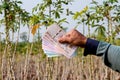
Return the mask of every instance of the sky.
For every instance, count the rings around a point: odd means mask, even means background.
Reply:
[[[72,10],[73,12],[80,11],[85,7],[90,4],[90,2],[93,0],[73,0],[75,1],[71,3],[73,4],[71,5],[66,6],[70,8],[70,10]],[[31,13],[32,12],[32,8],[37,5],[37,4],[42,2],[42,0],[20,0],[24,3],[20,6],[22,6],[22,8]],[[70,22],[69,24],[65,24],[62,26],[67,26],[68,27],[68,31],[74,27],[76,26],[76,20],[75,22],[71,16],[70,17],[66,17],[68,18],[68,22]],[[20,33],[25,32],[27,31],[28,33],[28,29],[25,27],[24,27],[20,29]],[[0,32],[3,32],[4,31],[4,27],[0,27]],[[82,29],[81,27],[80,27],[77,28],[81,33]],[[15,40],[16,42],[17,36],[17,34],[15,34],[14,42]],[[30,40],[31,42],[33,38],[32,34],[31,33]],[[44,29],[44,27],[42,31],[41,29],[41,33],[45,32]],[[98,2],[102,2],[104,0],[97,0]],[[2,35],[2,37],[5,37],[5,35]],[[62,16],[65,17],[67,16]]]

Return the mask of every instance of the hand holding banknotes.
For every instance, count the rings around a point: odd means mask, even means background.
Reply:
[[[59,38],[59,42],[62,43],[67,43],[72,45],[79,46],[83,48],[85,48],[85,46],[87,39],[86,37],[75,29],[74,29],[70,31],[61,37]]]
[[[47,56],[48,57],[55,57],[64,55],[65,56],[68,58],[71,58],[76,55],[76,51],[78,47],[79,46],[75,46],[67,43],[63,44],[59,43],[58,40],[61,36],[65,35],[66,32],[61,28],[60,27],[58,24],[53,24],[49,26],[46,31],[42,37],[42,48],[44,52]],[[77,38],[77,35],[76,36]]]

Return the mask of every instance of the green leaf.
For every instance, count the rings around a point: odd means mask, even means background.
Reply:
[[[55,12],[55,18],[60,18],[60,14],[57,12]]]
[[[94,21],[92,21],[92,27],[94,27]]]
[[[112,3],[112,4],[116,2],[118,2],[118,0],[110,0],[108,1]]]
[[[93,4],[98,4],[98,2],[94,0],[90,3]]]
[[[22,1],[17,1],[17,3],[22,4]]]
[[[62,22],[68,23],[66,20],[66,18],[64,18],[58,21],[59,24],[64,23]]]
[[[78,18],[79,14],[79,12],[76,12],[73,17],[74,21],[75,20]]]
[[[2,9],[0,9],[0,14],[2,14]]]

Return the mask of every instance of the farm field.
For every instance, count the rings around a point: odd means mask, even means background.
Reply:
[[[39,52],[39,54],[36,54],[34,53],[35,48],[38,49],[42,46],[38,46],[33,46],[31,49],[33,48],[33,50],[29,50],[28,53],[24,54],[13,54],[10,56],[6,55],[3,51],[1,54],[0,60],[1,58],[1,73],[0,75],[2,80],[6,80],[10,79],[15,80],[120,80],[120,74],[112,70],[104,65],[102,59],[99,57],[93,56],[89,56],[85,57],[81,55],[83,50],[78,49],[78,55],[70,59],[67,58],[63,56],[56,57],[52,58],[46,58],[41,49]],[[33,45],[39,45],[37,44],[39,43],[35,44]],[[34,52],[30,52],[31,51],[32,51]],[[27,50],[26,51],[27,53]]]

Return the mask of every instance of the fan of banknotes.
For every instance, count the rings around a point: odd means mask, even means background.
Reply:
[[[58,42],[58,39],[65,34],[65,31],[59,27],[59,24],[58,26],[55,22],[55,24],[50,25],[47,29],[43,36],[42,37],[42,48],[44,52],[47,56],[47,57],[51,57],[62,56],[63,55],[67,57],[67,58],[71,58],[71,57],[75,56],[77,48],[76,46],[72,46],[69,44],[62,44]]]

